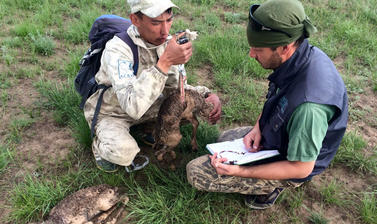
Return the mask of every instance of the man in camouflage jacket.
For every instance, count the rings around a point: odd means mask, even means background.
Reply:
[[[106,171],[115,171],[117,166],[129,166],[140,151],[137,143],[129,132],[131,126],[153,120],[157,115],[162,102],[170,92],[179,88],[179,76],[186,73],[183,64],[189,61],[192,54],[192,45],[190,41],[180,46],[176,41],[177,36],[170,36],[169,31],[173,21],[172,7],[177,7],[169,0],[158,1],[142,0],[129,0],[128,3],[131,9],[130,17],[132,24],[127,31],[129,36],[137,47],[139,56],[138,71],[134,75],[133,66],[134,62],[131,48],[116,35],[106,45],[101,60],[101,66],[95,77],[97,82],[111,87],[104,93],[102,105],[98,116],[92,148],[98,166]],[[203,95],[208,94],[206,100],[214,104],[214,108],[210,115],[210,121],[214,123],[220,119],[221,105],[218,97],[214,94],[209,94],[209,89],[203,86],[194,87],[184,83],[184,89],[194,89]],[[101,90],[99,90],[88,99],[84,108],[85,119],[90,124],[92,120],[99,95]]]

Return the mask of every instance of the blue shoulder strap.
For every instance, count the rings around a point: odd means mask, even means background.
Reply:
[[[135,77],[137,75],[138,67],[138,51],[137,47],[129,36],[127,32],[127,30],[126,30],[122,32],[115,35],[117,36],[121,39],[127,44],[129,45],[133,54],[134,65],[133,66],[134,73]],[[98,87],[99,89],[103,89],[101,92],[98,100],[97,103],[91,126],[91,136],[93,139],[94,135],[94,129],[97,122],[99,112],[102,102],[104,93],[110,86],[99,85]]]
[[[116,34],[116,36],[117,36],[122,40],[130,47],[133,54],[133,60],[134,62],[133,69],[135,76],[137,75],[139,58],[138,57],[138,51],[137,47],[130,37],[129,36],[127,32],[128,27],[131,25],[131,21],[128,19],[113,15],[104,15],[100,17],[95,21],[99,24],[103,23],[106,20],[110,20],[112,21],[111,25],[114,27],[110,29],[123,29],[122,31]],[[97,103],[93,117],[91,125],[91,136],[93,139],[94,135],[94,132],[95,126],[97,122],[98,116],[102,102],[104,92],[111,86],[107,86],[100,84],[102,85],[98,85],[98,89],[103,89],[100,94]],[[100,25],[97,25],[97,30],[92,32],[89,36],[91,41],[94,41],[97,35],[101,33],[97,31],[99,30],[98,26]],[[103,21],[99,22],[101,20],[103,20]],[[107,26],[110,24],[106,24]],[[104,32],[105,30],[101,31]]]
[[[139,58],[138,57],[138,50],[136,45],[130,37],[127,32],[127,30],[126,30],[122,32],[115,35],[117,36],[122,40],[130,47],[133,54],[133,59],[134,63],[133,68],[135,77],[137,75],[138,67]]]

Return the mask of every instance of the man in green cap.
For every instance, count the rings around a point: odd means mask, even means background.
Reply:
[[[245,195],[245,202],[248,207],[255,209],[264,209],[272,206],[282,191],[289,187],[297,187],[325,170],[333,159],[345,132],[348,118],[348,103],[346,89],[342,79],[332,62],[324,52],[308,43],[307,38],[317,30],[306,15],[301,3],[296,0],[271,0],[259,5],[251,5],[249,13],[249,22],[247,28],[247,36],[250,47],[249,55],[260,63],[263,68],[274,70],[268,78],[270,84],[263,109],[254,127],[243,127],[226,131],[220,136],[219,141],[242,138],[245,146],[249,151],[254,152],[264,149],[277,149],[281,155],[244,166],[234,165],[228,165],[225,158],[221,158],[216,153],[211,156],[205,155],[190,162],[187,166],[187,176],[190,183],[199,190],[217,192],[240,193]]]

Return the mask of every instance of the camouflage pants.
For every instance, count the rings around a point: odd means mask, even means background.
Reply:
[[[99,116],[95,129],[95,137],[93,138],[92,149],[95,159],[104,159],[110,162],[123,166],[129,166],[140,151],[140,149],[135,139],[130,133],[131,126],[148,123],[151,124],[157,116],[159,108],[159,104],[155,103],[139,121],[134,121],[128,117],[124,117],[118,116],[119,117],[107,116]],[[93,111],[85,111],[85,116],[90,127],[93,115]],[[148,127],[152,130],[154,127]]]
[[[126,120],[117,118],[109,117],[105,117],[97,122],[96,131],[96,135],[93,140],[92,147],[93,154],[96,159],[101,158],[116,164],[123,166],[127,166],[131,164],[136,155],[140,150],[137,143],[134,139],[129,132],[130,124]]]
[[[276,188],[280,187],[284,188],[293,187],[298,187],[303,183],[299,183],[286,180],[270,180],[251,178],[245,178],[233,176],[221,175],[217,174],[215,169],[211,165],[208,155],[205,155],[200,157],[189,162],[186,167],[188,180],[191,185],[199,190],[205,191],[230,193],[251,194],[257,195],[260,194],[267,194],[271,192]]]
[[[280,187],[284,188],[291,187],[298,187],[303,183],[299,183],[286,180],[270,180],[251,178],[245,178],[233,176],[221,175],[217,174],[216,170],[212,167],[210,159],[208,155],[204,155],[189,162],[186,168],[188,181],[191,185],[199,190],[214,192],[249,194],[259,195],[260,194],[267,194],[271,192],[276,188]],[[251,129],[251,127],[240,127],[242,128],[233,129],[225,132],[219,137],[218,142],[240,138],[247,134]]]

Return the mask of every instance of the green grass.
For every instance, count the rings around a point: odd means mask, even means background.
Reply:
[[[5,112],[5,110],[8,104],[9,99],[9,95],[7,91],[6,90],[2,90],[1,93],[0,98],[1,96],[1,104],[0,104],[2,108],[2,112]]]
[[[6,46],[12,48],[14,48],[21,47],[23,43],[21,38],[20,37],[16,37],[10,38],[8,37],[4,39],[1,44],[3,45],[1,46]]]
[[[53,54],[55,49],[56,45],[54,41],[51,37],[47,36],[44,36],[39,33],[35,34],[37,35],[29,34],[29,36],[31,43],[31,48],[33,52],[46,56],[49,56]]]
[[[334,180],[332,181],[326,185],[321,187],[320,192],[323,198],[323,201],[327,204],[334,204],[341,207],[341,206],[346,205],[344,204],[348,202],[344,199],[344,189],[338,182]]]
[[[7,89],[11,87],[12,85],[12,80],[10,79],[9,78],[5,73],[0,73],[0,88],[4,90],[5,89]]]
[[[237,13],[229,12],[225,12],[224,14],[224,18],[225,22],[231,23],[232,24],[236,23],[240,23],[245,20],[244,15],[245,14]]]
[[[22,138],[23,130],[24,130],[29,127],[34,123],[34,119],[27,117],[20,117],[22,118],[15,119],[11,121],[10,126],[10,132],[6,139],[10,142],[15,143],[20,143],[20,142]]]
[[[130,194],[138,198],[138,200],[130,200],[129,205],[132,208],[129,217],[133,220],[138,220],[137,223],[226,223],[237,223],[241,220],[240,215],[246,211],[240,208],[241,205],[236,200],[232,207],[227,204],[228,197],[223,194],[209,194],[197,191],[187,184],[184,170],[179,170],[175,173],[168,172],[149,166],[145,171],[147,181],[142,185],[135,183],[133,185],[126,185],[130,190]],[[151,186],[146,191],[145,186]]]
[[[50,179],[54,177],[43,177],[39,179],[29,176],[12,191],[11,201],[18,209],[12,213],[11,220],[18,223],[28,222],[38,220],[47,214],[50,209],[66,196],[76,190],[101,183],[105,183],[123,188],[126,188],[130,201],[127,206],[130,210],[127,219],[134,220],[138,220],[137,223],[164,223],[168,222],[181,223],[238,223],[247,210],[238,201],[238,195],[214,194],[210,194],[199,192],[193,188],[186,182],[184,174],[185,170],[181,169],[176,172],[171,172],[159,169],[156,166],[152,165],[138,173],[127,176],[120,172],[113,174],[106,174],[92,167],[80,167],[80,170],[73,172],[68,172],[62,175],[57,179]],[[233,199],[232,206],[228,206],[229,199]],[[134,179],[141,179],[144,181],[137,181]]]
[[[8,65],[9,65],[13,64],[16,60],[14,56],[15,52],[7,47],[6,45],[2,45],[1,48],[2,54],[2,58],[1,58],[4,63]]]
[[[78,44],[84,42],[88,40],[88,32],[90,29],[92,24],[96,17],[97,17],[101,14],[96,10],[94,10],[80,15],[80,19],[75,19],[72,21],[68,22],[66,30],[62,30],[59,32],[60,34],[58,37],[63,39],[72,44]]]
[[[28,176],[23,183],[17,185],[13,191],[13,195],[15,195],[11,199],[13,205],[19,208],[12,213],[11,220],[17,222],[21,222],[35,220],[39,216],[43,216],[47,214],[54,204],[61,200],[65,194],[66,189],[58,182],[54,183],[49,181],[41,182],[37,180],[33,180],[31,176]]]
[[[376,223],[377,221],[377,190],[373,191],[375,192],[370,193],[366,193],[364,194],[362,199],[362,203],[359,210],[360,210],[361,217],[364,222],[368,224]]]
[[[333,164],[339,164],[342,166],[348,167],[352,170],[367,173],[377,174],[377,154],[375,153],[370,157],[366,157],[362,150],[366,147],[366,143],[361,136],[353,132],[350,132],[345,134],[344,138],[342,139],[342,143],[334,159]]]
[[[0,144],[0,174],[1,174],[6,170],[8,165],[11,161],[12,157],[12,151],[13,151],[9,144],[5,145]]]
[[[28,78],[32,78],[41,74],[42,72],[39,66],[35,66],[35,67],[30,66],[29,68],[22,68],[16,69],[15,73],[13,75],[18,79]]]
[[[226,95],[225,100],[230,104],[224,104],[223,109],[225,115],[222,120],[224,126],[233,122],[248,122],[253,123],[258,116],[262,106],[254,103],[261,98],[264,91],[253,83],[253,78],[262,78],[266,73],[256,62],[247,57],[247,41],[238,34],[245,31],[241,26],[230,27],[227,33],[218,32],[206,34],[200,37],[200,41],[195,42],[195,54],[189,63],[199,67],[208,64],[213,65],[214,77],[213,82],[216,88]],[[245,95],[249,96],[248,100],[243,100]]]
[[[372,77],[372,83],[373,87],[372,88],[375,93],[377,93],[377,73],[374,73]]]
[[[79,65],[78,63],[83,56],[86,49],[81,48],[79,49],[68,50],[68,58],[65,62],[64,68],[62,74],[65,77],[72,79],[72,84],[75,77],[79,70]]]
[[[60,124],[65,124],[71,120],[73,116],[71,115],[81,113],[78,106],[80,104],[80,100],[79,96],[75,90],[73,85],[73,81],[69,81],[63,84],[58,84],[54,82],[47,80],[42,80],[37,83],[38,89],[43,96],[47,98],[47,101],[45,105],[48,108],[53,108],[55,112],[54,115],[56,121]]]
[[[41,32],[44,32],[36,24],[32,23],[30,24],[23,23],[16,25],[14,29],[13,28],[13,33],[18,37],[25,38],[29,35],[36,35]]]
[[[312,212],[310,215],[309,219],[310,223],[315,224],[325,224],[329,223],[329,222],[323,214],[315,212]]]
[[[67,125],[71,127],[72,131],[72,135],[75,139],[82,147],[87,148],[91,147],[92,140],[90,134],[90,129],[86,120],[85,119],[83,114],[78,105],[80,104],[81,100],[78,94],[74,88],[73,81],[68,81],[68,84],[58,85],[56,83],[45,80],[41,80],[37,85],[39,90],[41,94],[47,98],[47,102],[45,103],[45,107],[54,109],[54,118],[57,123],[63,125]],[[68,64],[69,67],[72,64]]]

